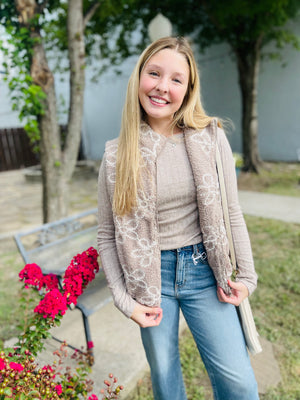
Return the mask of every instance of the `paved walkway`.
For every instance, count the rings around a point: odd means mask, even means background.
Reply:
[[[243,211],[246,214],[256,216],[276,219],[288,222],[300,223],[300,197],[289,197],[280,195],[276,195],[265,193],[261,193],[246,191],[240,191],[239,194],[240,203]]]
[[[92,374],[96,389],[101,389],[103,381],[110,372],[115,374],[126,389],[125,393],[129,393],[143,374],[147,369],[146,361],[139,334],[139,329],[136,324],[126,318],[110,303],[90,317],[90,321],[95,348],[96,358]],[[0,173],[0,255],[4,248],[15,246],[11,238],[14,232],[31,228],[42,223],[42,217],[40,209],[41,199],[41,182],[26,182],[21,170]],[[245,214],[248,214],[300,223],[300,198],[292,198],[267,194],[242,191],[239,194],[242,208]],[[268,387],[277,385],[280,380],[280,372],[273,353],[272,345],[262,338],[263,353],[251,359],[259,385],[259,393],[264,393]],[[79,175],[72,184],[72,195],[70,209],[70,215],[96,206],[96,190],[97,172],[89,171],[88,175]],[[67,312],[60,327],[55,329],[53,334],[78,347],[84,346],[84,335],[81,317],[78,310]],[[47,351],[42,354],[40,358],[41,362],[47,362],[51,360],[53,350],[57,348],[57,342],[50,339],[47,343]],[[182,327],[186,326],[183,320]]]

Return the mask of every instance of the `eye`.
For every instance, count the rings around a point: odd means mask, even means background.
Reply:
[[[154,71],[150,71],[149,74],[150,75],[155,76],[159,76],[158,72]]]
[[[181,84],[182,82],[180,79],[176,78],[172,79],[174,80],[174,82]]]

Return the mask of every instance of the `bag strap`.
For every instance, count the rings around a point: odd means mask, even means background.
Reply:
[[[216,162],[219,180],[220,191],[221,195],[221,200],[226,231],[229,245],[230,255],[232,263],[233,268],[237,273],[237,266],[235,252],[234,248],[231,228],[230,223],[228,207],[227,196],[226,192],[224,176],[222,163],[219,148],[217,143],[216,148]]]

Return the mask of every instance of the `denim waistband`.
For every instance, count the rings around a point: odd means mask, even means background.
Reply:
[[[189,245],[175,249],[165,250],[162,251],[182,252],[196,252],[200,250],[203,251],[204,249],[203,242],[200,242],[200,243],[193,245]]]
[[[190,245],[175,249],[175,251],[179,252],[186,251],[190,251],[194,252],[198,250],[203,249],[203,243],[201,242],[199,243],[194,245]]]
[[[199,243],[194,245],[190,245],[175,249],[171,250],[166,250],[162,252],[169,252],[167,251],[173,252],[178,254],[181,253],[190,253],[192,257],[194,264],[196,265],[199,259],[203,262],[207,259],[207,255],[204,246],[202,242]]]

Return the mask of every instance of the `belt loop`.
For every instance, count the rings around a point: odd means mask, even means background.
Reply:
[[[198,244],[194,245],[193,246],[193,253],[192,258],[194,265],[197,265],[199,258],[203,262],[207,259],[207,255],[205,251],[204,250],[201,254],[199,250]]]
[[[193,255],[195,258],[198,254],[199,253],[197,244],[196,244],[194,245],[193,246]]]
[[[198,259],[202,256],[199,253],[197,244],[195,245],[193,245],[193,251],[192,258],[194,265],[197,265],[198,261]]]

